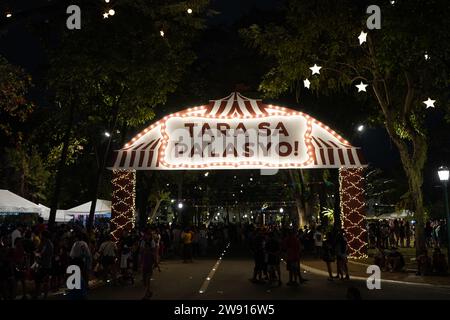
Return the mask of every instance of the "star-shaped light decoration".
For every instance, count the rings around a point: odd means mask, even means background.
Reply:
[[[363,43],[367,41],[367,36],[368,34],[363,31],[361,31],[361,33],[358,37],[360,45],[364,44]]]
[[[103,18],[105,19],[109,17],[109,15],[106,11],[104,14],[103,12]]]
[[[304,87],[309,89],[310,88],[310,84],[311,84],[309,80],[310,79],[306,79],[302,82],[304,82]]]
[[[428,100],[422,102],[426,105],[426,108],[435,108],[434,104],[436,101],[437,100],[432,100],[429,96]]]
[[[366,91],[366,87],[369,85],[363,83],[361,80],[361,83],[358,85],[355,86],[358,88],[358,92],[365,91],[363,92],[368,92]]]
[[[310,67],[311,72],[312,70],[312,75],[316,74],[320,74],[320,69],[322,68],[321,66],[317,66],[316,64],[312,67]]]

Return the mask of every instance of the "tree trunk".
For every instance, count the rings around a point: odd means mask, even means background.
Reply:
[[[294,220],[295,225],[293,226],[297,229],[301,228],[304,225],[305,221],[305,206],[303,202],[302,203],[301,191],[299,185],[299,184],[296,180],[295,171],[290,169],[289,174],[294,193],[294,199],[296,204],[297,214],[297,219]]]
[[[150,216],[150,221],[153,222],[153,218],[154,219],[159,208],[161,203],[162,203],[163,199],[158,199],[154,208],[152,211],[152,212]]]
[[[93,229],[96,204],[98,196],[99,189],[103,174],[104,169],[105,169],[111,144],[116,128],[119,111],[119,106],[118,102],[117,102],[113,112],[112,125],[110,128],[110,135],[108,138],[107,146],[106,146],[99,169],[97,171],[96,178],[92,194],[91,201],[91,205],[87,225],[87,230],[90,231]]]
[[[416,256],[419,256],[426,247],[424,230],[425,224],[425,213],[423,201],[422,185],[423,183],[423,165],[416,161],[412,162],[409,157],[409,154],[405,154],[401,151],[401,157],[406,175],[408,179],[410,201],[413,207],[416,222],[415,229],[415,240]],[[420,152],[427,153],[422,148],[426,148],[426,144],[415,144],[415,153]]]
[[[63,142],[63,146],[59,163],[58,162],[58,167],[56,175],[56,179],[54,189],[49,217],[48,223],[50,230],[54,227],[56,216],[57,207],[58,207],[60,193],[62,184],[63,172],[64,167],[66,162],[70,137],[73,124],[73,119],[75,108],[75,103],[71,102],[70,105],[68,122],[66,130],[64,134]]]
[[[342,227],[341,214],[340,192],[339,169],[334,169],[330,170],[330,177],[331,177],[334,188],[334,209],[333,207],[334,228],[339,231]]]

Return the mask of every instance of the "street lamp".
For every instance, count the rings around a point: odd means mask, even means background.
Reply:
[[[365,128],[364,125],[360,124],[362,125],[360,125],[357,127],[357,131],[360,132],[364,131]]]
[[[447,228],[447,254],[448,264],[450,267],[450,216],[448,198],[447,186],[449,179],[449,170],[446,166],[442,166],[438,168],[438,174],[439,178],[443,185],[444,197],[444,203],[446,212]]]
[[[178,208],[181,209],[183,208],[183,203],[179,202],[178,204]]]
[[[110,137],[112,135],[107,131],[105,131],[104,134],[106,137]]]
[[[283,207],[282,209],[281,207],[279,210],[280,213],[283,213],[284,211]]]

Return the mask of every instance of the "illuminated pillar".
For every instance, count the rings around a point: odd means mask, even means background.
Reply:
[[[365,204],[364,193],[365,189],[364,180],[364,168],[340,168],[339,171],[340,193],[341,215],[341,221],[348,243],[349,257],[358,258],[367,257],[367,234],[365,216]]]
[[[111,234],[116,242],[120,236],[121,236],[124,230],[130,230],[134,228],[135,216],[135,194],[136,172],[135,170],[130,170],[114,169],[112,176],[112,193],[111,216]]]

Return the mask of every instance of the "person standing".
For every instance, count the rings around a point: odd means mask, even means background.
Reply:
[[[254,265],[253,276],[251,280],[253,283],[262,282],[262,277],[264,269],[265,247],[265,240],[261,230],[256,230],[254,237],[251,242],[251,247],[254,257]]]
[[[79,266],[82,274],[82,284],[86,289],[88,288],[89,274],[91,267],[92,261],[92,257],[90,249],[86,241],[87,240],[87,236],[81,232],[77,232],[75,236],[75,240],[70,251],[69,255],[71,263],[72,264]]]
[[[405,221],[403,220],[401,220],[399,224],[399,235],[400,241],[399,246],[403,248],[405,245]]]
[[[335,261],[335,253],[333,237],[331,232],[328,232],[325,241],[323,242],[322,251],[322,258],[323,260],[326,264],[329,277],[328,278],[329,281],[333,281],[333,277],[331,263]]]
[[[115,266],[117,254],[117,247],[110,234],[108,234],[105,241],[101,244],[98,251],[103,269],[103,278],[106,283],[110,274],[115,282],[116,278]]]
[[[208,235],[205,226],[202,226],[199,232],[199,243],[200,255],[202,256],[206,256],[207,252],[208,240]]]
[[[23,229],[19,226],[14,229],[14,230],[11,234],[11,242],[12,248],[15,248],[15,243],[17,238],[21,238],[22,236]]]
[[[18,281],[21,283],[22,295],[23,300],[27,299],[27,295],[26,278],[28,271],[28,267],[29,267],[27,255],[23,245],[23,238],[16,238],[15,242],[14,253],[14,264],[15,282],[16,280],[15,287],[15,292],[17,292]]]
[[[181,238],[183,243],[183,255],[184,263],[191,262],[193,262],[192,253],[192,249],[193,235],[192,230],[191,232],[189,228],[186,228],[184,232],[181,234]]]
[[[345,273],[345,280],[349,280],[347,253],[347,242],[344,235],[342,231],[339,231],[337,236],[336,243],[336,250],[337,270],[337,274],[336,278],[341,277],[339,278],[344,279],[344,275]]]
[[[145,289],[145,293],[143,299],[144,300],[149,300],[153,295],[151,288],[151,281],[155,264],[155,247],[156,249],[155,243],[152,237],[151,233],[144,236],[142,252],[142,267],[143,281]]]
[[[172,237],[173,253],[176,255],[180,255],[181,251],[180,249],[181,241],[181,229],[176,225],[174,225],[172,231]]]
[[[313,238],[314,238],[315,254],[316,258],[320,258],[320,256],[322,252],[323,238],[322,233],[320,229],[322,228],[318,227],[317,227],[314,233]]]
[[[289,230],[287,236],[284,241],[284,246],[286,253],[286,262],[287,270],[289,273],[289,282],[286,284],[289,286],[297,286],[298,284],[297,279],[301,284],[302,280],[300,270],[300,258],[301,244],[299,238],[295,234],[294,230]]]
[[[46,299],[48,294],[49,286],[49,278],[51,270],[54,250],[53,245],[50,239],[50,234],[48,231],[44,230],[41,235],[42,238],[40,246],[36,254],[38,261],[38,267],[36,271],[35,278],[35,293],[34,298],[39,298],[41,294],[42,285],[44,290],[44,299]]]
[[[269,282],[273,281],[278,280],[278,284],[280,287],[282,283],[281,279],[280,260],[280,244],[273,231],[269,235],[268,240],[266,246],[266,250],[268,254],[268,261],[267,261],[269,272]]]
[[[405,231],[406,245],[407,248],[410,248],[411,242],[411,227],[409,221],[405,221],[404,227]]]

